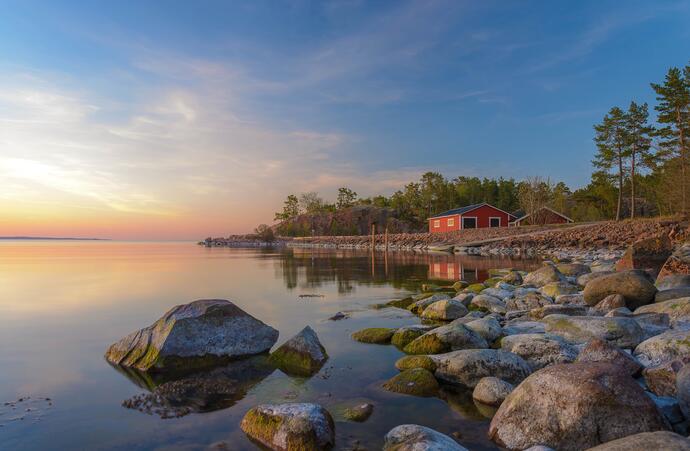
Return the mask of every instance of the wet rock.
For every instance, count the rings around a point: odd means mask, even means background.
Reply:
[[[349,317],[346,313],[342,312],[338,312],[332,316],[328,318],[331,321],[337,321],[346,319]]]
[[[415,302],[413,298],[411,297],[405,297],[407,298],[393,300],[387,303],[386,305],[392,307],[394,307],[402,309],[407,309],[411,304]]]
[[[232,359],[267,352],[278,339],[278,331],[245,312],[230,301],[215,299],[205,299],[174,307],[152,325],[131,334],[111,346],[105,356],[110,363],[143,371],[179,368],[198,368],[210,366]]]
[[[461,280],[460,281],[456,281],[452,286],[453,288],[456,292],[461,290],[469,286],[469,283],[467,281]]]
[[[485,339],[475,332],[464,325],[459,323],[452,323],[448,325],[439,327],[428,332],[409,343],[404,349],[404,352],[411,354],[438,354],[461,349],[474,349],[487,348],[488,344]]]
[[[436,302],[450,299],[450,295],[443,293],[436,293],[430,296],[416,301],[411,304],[406,308],[414,314],[420,315],[427,307]]]
[[[488,316],[483,318],[472,321],[466,323],[466,327],[474,331],[486,340],[490,344],[503,335],[503,331],[497,319],[490,316]]]
[[[598,446],[589,449],[588,451],[623,451],[652,450],[677,451],[690,451],[690,440],[678,434],[668,431],[658,431],[656,432],[647,432],[631,435],[615,440],[610,441]]]
[[[498,298],[493,296],[485,295],[481,294],[476,296],[471,300],[469,308],[472,310],[478,310],[486,312],[506,314],[506,306],[505,302]]]
[[[663,277],[659,276],[656,283],[658,289],[663,291],[664,290],[674,289],[675,288],[690,287],[690,274],[668,274]]]
[[[381,344],[386,344],[390,343],[393,336],[397,329],[391,328],[367,328],[356,332],[351,335],[351,338],[362,343]]]
[[[651,313],[659,313],[668,315],[669,320],[671,325],[675,327],[677,326],[690,324],[690,297],[675,299],[643,306],[635,310],[633,314],[637,315]]]
[[[655,366],[675,360],[680,360],[690,358],[690,331],[684,330],[670,330],[664,333],[645,340],[636,347],[633,354],[645,367]]]
[[[397,426],[390,431],[385,435],[383,450],[386,451],[468,451],[451,438],[445,435],[426,427],[410,424]]]
[[[367,420],[371,415],[373,413],[374,407],[371,403],[363,403],[357,405],[350,408],[345,409],[344,416],[347,420],[357,422],[363,422]]]
[[[464,304],[460,301],[449,299],[436,302],[430,305],[423,310],[421,317],[425,319],[434,320],[451,321],[464,316],[468,313],[468,311]]]
[[[320,370],[320,369],[328,359],[328,356],[325,349],[320,342],[316,333],[311,327],[307,326],[305,328],[274,351],[270,356],[270,362],[287,374],[306,376],[314,374]]]
[[[393,377],[383,384],[383,388],[389,391],[423,397],[436,395],[438,391],[439,387],[437,380],[429,370],[422,368],[413,368],[401,372]]]
[[[592,362],[597,362],[610,363],[630,375],[633,376],[639,373],[643,366],[630,354],[624,351],[604,340],[596,338],[589,341],[585,347],[580,352],[576,360],[577,363]]]
[[[409,326],[404,326],[396,330],[391,339],[391,343],[401,349],[408,345],[408,344],[427,332],[434,329],[436,326],[420,325],[413,325]]]
[[[480,379],[473,391],[472,396],[474,400],[484,404],[496,407],[502,405],[501,404],[514,388],[512,384],[495,377],[485,377]]]
[[[506,303],[506,307],[508,311],[523,310],[533,310],[547,305],[551,305],[554,303],[551,298],[536,292],[529,292],[523,295],[517,295],[513,298],[508,300]]]
[[[594,338],[600,338],[622,348],[632,348],[638,345],[644,338],[644,332],[637,322],[631,318],[619,317],[607,317],[551,315],[543,319],[546,332],[561,336],[571,343],[586,343]]]
[[[523,449],[539,444],[562,450],[581,450],[612,440],[641,432],[657,431],[666,429],[666,423],[655,404],[631,377],[610,364],[589,362],[549,366],[532,374],[507,397],[492,420],[489,430],[489,437],[500,446],[512,449]]]
[[[587,307],[582,305],[564,304],[563,305],[557,304],[549,305],[536,309],[530,311],[529,316],[533,319],[542,319],[547,316],[556,314],[570,316],[587,316],[588,311]]]
[[[303,450],[323,450],[328,449],[334,445],[335,439],[333,419],[326,409],[317,404],[299,403],[287,403],[289,404],[260,405],[251,409],[244,417],[241,423],[241,429],[250,437],[270,449],[278,451]]]
[[[519,384],[531,371],[529,364],[519,356],[513,353],[502,350],[488,349],[481,350],[461,350],[435,356],[431,356],[438,365],[434,375],[441,380],[453,384],[459,384],[473,389],[481,378],[489,376],[497,377],[512,384]]]
[[[555,266],[548,264],[528,274],[524,279],[524,284],[528,285],[532,285],[537,287],[541,287],[551,282],[558,282],[565,281],[565,277],[559,271]]]
[[[541,293],[552,298],[556,298],[557,296],[569,294],[576,294],[579,292],[579,288],[576,286],[566,282],[552,282],[547,284],[546,284],[540,288]]]
[[[607,296],[599,302],[593,307],[594,310],[599,312],[605,314],[612,310],[619,308],[626,308],[626,302],[625,297],[619,294],[613,294]]]
[[[409,356],[405,356],[397,360],[395,364],[396,368],[401,371],[417,368],[422,368],[434,373],[436,369],[436,364],[433,359],[428,356],[424,355],[413,355]]]
[[[501,348],[518,355],[528,362],[533,370],[537,370],[549,365],[560,363],[569,363],[574,361],[578,356],[578,350],[572,345],[568,343],[560,337],[546,334],[521,334],[504,337],[501,341]]]
[[[657,290],[649,278],[640,271],[631,271],[619,272],[599,277],[587,283],[584,290],[584,298],[586,303],[591,306],[595,305],[608,296],[612,294],[619,294],[625,297],[626,301],[626,306],[632,310],[643,305],[648,304],[653,301]]]

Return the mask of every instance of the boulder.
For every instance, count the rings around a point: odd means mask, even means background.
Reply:
[[[604,444],[591,448],[587,451],[636,451],[641,450],[686,451],[690,451],[690,440],[676,433],[668,431],[659,431],[655,432],[645,432],[631,435],[604,443]]]
[[[418,368],[422,368],[432,372],[436,371],[436,364],[434,360],[428,356],[424,355],[411,355],[402,357],[395,362],[395,366],[398,370],[402,371],[410,369]]]
[[[654,301],[656,303],[664,302],[669,300],[673,300],[681,298],[690,297],[690,287],[678,287],[659,291],[656,293]]]
[[[286,373],[304,376],[308,376],[318,372],[323,365],[328,360],[328,356],[325,349],[320,342],[314,330],[307,325],[303,330],[283,344],[270,355],[269,361]]]
[[[551,315],[543,318],[546,332],[561,336],[571,343],[585,343],[594,338],[600,338],[622,348],[635,348],[644,338],[644,331],[634,319],[622,317],[571,316],[559,315]]]
[[[488,344],[484,338],[463,324],[457,323],[453,323],[434,329],[417,338],[404,347],[404,352],[411,354],[438,354],[461,349],[476,349],[487,348]]]
[[[502,277],[502,281],[504,282],[515,286],[520,285],[523,283],[523,279],[521,274],[517,271],[510,271]]]
[[[651,313],[659,313],[668,315],[671,326],[675,327],[690,323],[690,297],[675,299],[667,301],[646,305],[639,308],[634,311],[635,316],[636,315]]]
[[[497,319],[491,316],[488,316],[483,318],[474,320],[466,323],[466,327],[474,331],[486,340],[490,344],[492,343],[504,333]]]
[[[481,292],[481,295],[492,296],[500,299],[504,301],[509,298],[513,296],[513,291],[504,289],[496,288],[487,288]]]
[[[690,358],[690,330],[670,330],[664,333],[645,340],[636,347],[633,354],[645,367],[655,366],[678,359]]]
[[[383,447],[383,451],[466,451],[468,450],[460,445],[451,438],[445,435],[426,427],[412,424],[405,424],[394,428],[386,434]]]
[[[541,293],[552,298],[556,298],[557,296],[569,294],[576,294],[579,292],[579,288],[576,286],[566,282],[552,282],[547,284],[546,284],[539,289]]]
[[[393,328],[367,328],[356,332],[351,335],[352,339],[363,343],[380,344],[387,344],[391,342],[391,340],[397,329]]]
[[[643,305],[648,304],[653,301],[657,290],[649,278],[640,271],[631,271],[619,272],[596,278],[587,283],[584,290],[584,298],[586,303],[591,306],[595,305],[608,296],[612,294],[619,294],[625,297],[626,301],[626,306],[632,310]]]
[[[524,334],[541,334],[545,333],[545,327],[544,323],[536,321],[527,321],[518,319],[506,322],[503,327],[503,334],[506,336]]]
[[[432,320],[451,321],[464,316],[468,313],[468,310],[461,301],[450,299],[435,302],[424,309],[421,315],[422,318]]]
[[[574,294],[565,294],[556,296],[554,300],[555,303],[557,304],[586,305],[584,299],[584,295],[581,293]]]
[[[489,429],[489,438],[500,446],[511,449],[525,449],[535,445],[545,445],[560,450],[581,450],[636,433],[666,430],[666,423],[654,402],[631,377],[610,364],[589,362],[556,365],[550,366],[535,372],[522,382],[505,400],[492,420]]]
[[[469,306],[470,310],[478,310],[491,313],[497,313],[506,314],[506,306],[505,302],[498,298],[493,296],[485,295],[481,294],[474,297],[471,301]]]
[[[266,404],[257,406],[248,411],[241,423],[241,429],[251,438],[269,449],[278,451],[305,450],[325,450],[333,446],[335,442],[334,423],[332,418],[328,411],[319,405],[306,403]]]
[[[434,326],[422,325],[413,325],[409,326],[405,326],[398,328],[392,336],[391,343],[401,349],[408,345],[411,342],[425,333],[435,328]]]
[[[573,362],[578,357],[578,350],[572,345],[568,343],[560,337],[547,334],[521,334],[504,337],[501,341],[501,349],[517,354],[529,363],[532,369],[536,370],[552,364]]]
[[[407,309],[408,310],[415,314],[420,315],[427,307],[436,302],[450,299],[450,295],[443,293],[436,293],[432,295],[419,300],[417,300],[408,306]]]
[[[491,406],[498,407],[515,387],[511,384],[496,377],[485,377],[480,379],[473,391],[472,396],[474,400],[483,404]]]
[[[556,266],[560,273],[566,276],[576,278],[582,276],[582,275],[591,273],[591,270],[589,266],[584,264],[578,263],[561,263]]]
[[[626,307],[621,307],[614,309],[607,312],[604,316],[609,317],[630,317],[634,316],[632,311],[631,311]]]
[[[658,396],[667,397],[673,397],[677,396],[677,381],[678,373],[690,362],[690,358],[685,358],[664,362],[658,365],[645,368],[642,373],[646,384],[649,390]]]
[[[649,312],[641,312],[639,313],[633,314],[632,318],[641,326],[645,334],[645,339],[647,339],[665,332],[670,328],[670,319],[669,315],[665,313]]]
[[[467,307],[475,295],[474,293],[460,293],[453,298],[453,299],[457,301],[460,301],[463,305]]]
[[[656,282],[656,285],[659,290],[667,290],[675,288],[690,287],[690,274],[682,274],[668,274],[663,277],[659,276]]]
[[[586,316],[588,312],[588,308],[584,305],[564,304],[563,305],[557,304],[552,305],[547,305],[530,311],[529,317],[533,319],[542,319],[547,316],[556,314],[570,316]]]
[[[438,383],[434,376],[429,370],[422,368],[411,368],[403,371],[393,377],[383,384],[383,388],[389,391],[417,396],[433,396],[437,394],[439,387]]]
[[[615,266],[617,271],[622,271],[636,269],[647,270],[653,274],[657,274],[666,261],[671,255],[673,250],[673,246],[667,234],[662,234],[655,237],[638,241],[629,246],[624,254]]]
[[[612,310],[619,308],[626,308],[626,301],[625,297],[619,294],[613,294],[607,296],[595,305],[593,308],[596,311],[603,314],[607,313]]]
[[[584,288],[590,281],[607,275],[614,274],[614,271],[600,271],[596,272],[593,272],[581,275],[576,279],[577,285]]]
[[[513,384],[517,384],[530,374],[531,369],[528,363],[518,355],[503,350],[487,349],[477,350],[464,350],[438,355],[432,357],[436,363],[437,368],[434,374],[440,380],[453,384],[459,384],[473,389],[482,377],[494,376]]]
[[[544,266],[530,273],[526,276],[523,279],[525,285],[532,285],[537,287],[541,287],[551,282],[557,282],[564,281],[565,278],[554,265],[546,264]]]
[[[278,337],[278,331],[245,312],[230,301],[215,299],[205,299],[174,307],[152,325],[131,334],[114,344],[106,351],[105,358],[112,364],[144,371],[191,369],[214,365],[220,362],[266,352],[274,345]]]
[[[551,298],[536,292],[528,292],[528,293],[509,299],[506,303],[506,307],[508,311],[531,310],[545,306],[554,304],[554,302]]]
[[[580,352],[575,361],[578,363],[593,362],[597,362],[610,363],[633,377],[641,371],[642,365],[630,354],[624,351],[604,340],[596,338],[589,341],[586,345]]]

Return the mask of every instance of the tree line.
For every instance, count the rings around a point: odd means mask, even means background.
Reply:
[[[281,210],[275,214],[275,221],[288,221],[304,213],[312,214],[336,211],[358,205],[367,205],[394,209],[398,218],[407,221],[423,231],[428,217],[457,207],[486,202],[508,212],[532,213],[542,206],[548,206],[579,222],[680,213],[687,213],[690,206],[690,169],[689,165],[690,129],[690,65],[683,68],[670,67],[662,83],[651,83],[657,102],[653,109],[656,113],[655,123],[650,122],[649,104],[632,101],[626,109],[616,106],[611,108],[599,124],[594,125],[594,142],[597,147],[590,184],[573,192],[565,183],[536,175],[523,180],[458,176],[450,179],[437,172],[427,172],[417,181],[412,181],[389,196],[360,197],[348,187],[339,187],[335,203],[326,202],[317,192],[288,195]]]

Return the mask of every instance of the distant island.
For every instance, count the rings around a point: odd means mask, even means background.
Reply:
[[[50,240],[73,241],[109,241],[109,238],[91,238],[69,237],[42,237],[20,236],[0,236],[0,240]]]

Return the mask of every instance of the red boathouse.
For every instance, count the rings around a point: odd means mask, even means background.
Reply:
[[[517,219],[512,215],[487,203],[481,203],[446,211],[431,217],[428,220],[430,233],[447,232],[468,229],[498,227],[507,227],[511,221]]]

